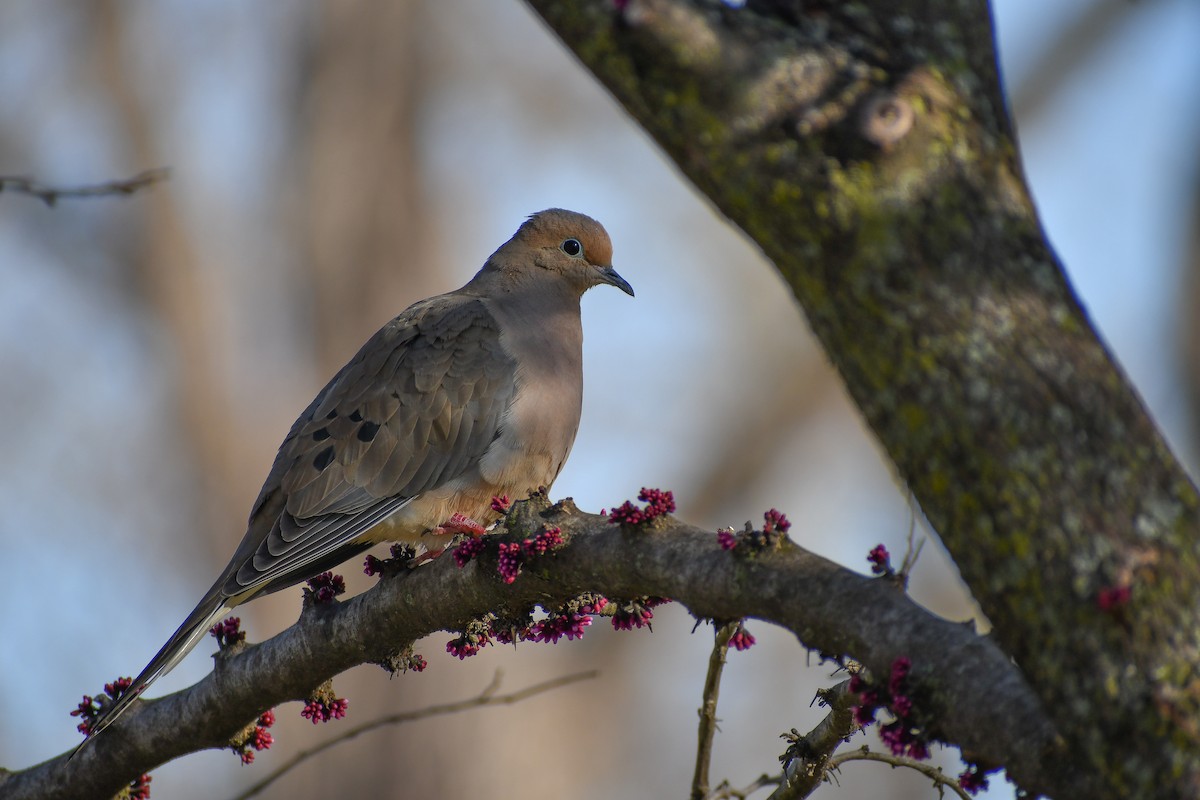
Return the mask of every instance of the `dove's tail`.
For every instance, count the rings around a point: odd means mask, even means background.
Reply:
[[[220,591],[219,586],[214,586],[120,697],[114,702],[107,704],[93,724],[88,742],[120,717],[156,679],[170,671],[192,650],[219,619],[231,610],[233,604],[228,604],[229,599]]]

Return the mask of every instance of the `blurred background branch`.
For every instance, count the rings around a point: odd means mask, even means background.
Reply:
[[[12,176],[0,176],[0,192],[6,192],[30,195],[40,200],[50,207],[54,207],[61,198],[89,198],[109,196],[127,196],[156,183],[167,179],[169,172],[166,168],[156,168],[141,172],[128,179],[107,181],[85,186],[49,186],[28,177]]]

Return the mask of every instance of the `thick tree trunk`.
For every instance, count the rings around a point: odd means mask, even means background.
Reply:
[[[998,73],[986,2],[797,2],[758,0],[736,8],[715,0],[529,0],[531,4],[712,202],[761,246],[790,285],[856,402],[949,549],[1005,647],[1033,685],[1079,764],[1098,775],[1110,797],[1193,797],[1200,793],[1200,700],[1196,491],[1087,321],[1041,229],[1023,177]]]

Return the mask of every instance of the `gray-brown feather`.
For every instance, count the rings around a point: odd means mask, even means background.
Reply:
[[[381,329],[331,381],[294,424],[278,454],[252,514],[249,526],[271,527],[265,537],[248,537],[234,562],[241,565],[227,580],[225,592],[230,596],[273,583],[284,573],[295,571],[361,535],[412,498],[456,478],[475,465],[497,435],[514,396],[516,365],[501,346],[499,325],[481,299],[452,293],[415,304]]]

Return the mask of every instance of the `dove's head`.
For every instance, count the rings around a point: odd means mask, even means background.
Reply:
[[[548,271],[554,279],[564,281],[580,294],[593,286],[604,284],[612,285],[633,296],[633,288],[611,267],[612,245],[608,234],[599,222],[583,214],[561,209],[549,209],[532,215],[518,230],[515,235],[491,256],[487,267],[507,274],[514,280],[546,280]]]

